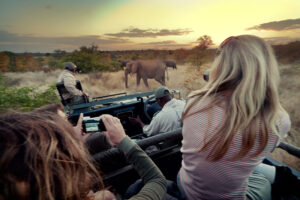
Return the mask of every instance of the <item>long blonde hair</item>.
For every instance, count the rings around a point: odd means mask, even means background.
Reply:
[[[231,142],[238,131],[240,130],[245,132],[242,137],[242,148],[233,159],[234,160],[246,156],[254,145],[255,139],[260,139],[262,142],[257,152],[251,156],[255,156],[263,151],[267,144],[269,136],[268,133],[270,129],[277,134],[276,123],[280,112],[285,112],[279,101],[278,89],[279,79],[279,69],[272,48],[259,37],[248,35],[242,35],[240,36],[227,38],[220,46],[217,51],[217,55],[212,65],[209,81],[203,89],[194,92],[189,95],[188,103],[183,115],[183,122],[189,116],[210,108],[214,105],[224,102],[224,92],[227,96],[226,101],[224,123],[213,137],[207,141],[200,151],[207,149],[209,145],[214,145],[207,159],[212,161],[216,161],[222,158],[228,150]],[[190,111],[192,107],[202,102],[209,97],[209,104],[203,108],[194,112]],[[258,122],[262,122],[260,129],[257,133]]]

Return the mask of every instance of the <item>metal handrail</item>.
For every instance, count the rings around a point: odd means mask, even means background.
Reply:
[[[292,145],[285,142],[280,142],[280,145],[279,143],[278,148],[280,148],[284,150],[290,154],[297,157],[298,158],[300,158],[300,148]]]

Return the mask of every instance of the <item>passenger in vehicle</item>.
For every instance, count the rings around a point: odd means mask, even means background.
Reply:
[[[86,101],[87,95],[80,90],[76,88],[76,82],[75,75],[77,68],[77,67],[74,63],[70,62],[66,62],[64,66],[64,70],[59,76],[57,82],[63,82],[64,85],[67,92],[62,94],[63,99],[65,100],[67,104],[73,105],[76,104],[85,103]]]
[[[8,113],[0,115],[0,199],[90,199],[99,199],[104,200],[116,198],[108,190],[104,190],[104,186],[100,175],[92,163],[92,159],[82,141],[76,135],[74,128],[66,120],[62,120],[56,113],[50,112],[45,112],[42,114],[38,112],[32,112],[28,113]],[[166,191],[166,180],[158,168],[151,160],[130,138],[126,136],[123,127],[118,119],[109,115],[105,115],[101,117],[107,129],[105,133],[112,144],[117,146],[134,166],[143,179],[145,184],[141,192],[131,199],[164,199]],[[95,185],[100,191],[95,193],[91,192]]]
[[[155,113],[149,125],[144,124],[139,117],[137,118],[130,118],[131,122],[137,124],[143,128],[143,133],[147,135],[148,136],[152,136],[161,133],[163,133],[175,130],[181,127],[181,119],[185,104],[185,101],[172,98],[172,96],[168,88],[164,86],[157,88],[155,92],[155,97],[157,102],[162,108],[163,109],[156,114]]]
[[[248,35],[242,35],[228,38],[222,42],[218,49],[211,69],[208,83],[201,89],[193,92],[188,96],[187,105],[183,115],[183,137],[181,150],[183,157],[182,166],[179,172],[178,185],[181,196],[188,199],[271,199],[271,185],[264,175],[253,171],[272,150],[276,145],[278,138],[285,137],[290,127],[290,120],[288,114],[281,106],[278,93],[279,75],[278,65],[271,47],[259,37]]]
[[[94,132],[84,133],[83,131],[79,131],[78,130],[77,135],[86,145],[91,155],[98,153],[111,148],[111,146],[107,139],[107,138],[103,133],[99,132]],[[68,117],[64,110],[64,108],[62,104],[48,104],[35,109],[34,112],[44,113],[47,112],[57,113],[60,116],[65,120],[68,121]],[[81,126],[83,115],[80,115],[79,120],[76,126]],[[75,132],[79,129],[75,127]]]
[[[44,113],[45,112],[49,112],[56,113],[64,119],[67,119],[67,116],[64,110],[65,110],[63,105],[59,103],[55,104],[49,104],[39,107],[35,109],[34,108],[34,112]]]

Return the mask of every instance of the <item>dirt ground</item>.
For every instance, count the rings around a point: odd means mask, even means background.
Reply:
[[[130,94],[138,92],[142,92],[156,89],[160,84],[154,80],[148,80],[150,88],[149,89],[145,87],[142,80],[140,86],[136,86],[136,80],[134,75],[129,76],[128,89],[125,88],[123,71],[110,73],[106,72],[98,72],[87,74],[77,74],[76,78],[81,81],[84,91],[88,94],[90,98],[95,97],[123,92]],[[281,74],[280,95],[282,104],[289,114],[292,121],[292,129],[284,141],[295,146],[300,147],[300,84],[300,63],[297,64],[280,66]],[[170,89],[175,89],[181,91],[181,97],[186,98],[191,91],[201,88],[204,84],[202,76],[205,69],[209,68],[209,65],[202,66],[200,70],[190,65],[179,65],[177,70],[168,69],[168,79],[166,82],[166,86]],[[29,86],[38,88],[38,90],[42,90],[48,87],[49,84],[55,83],[61,71],[57,70],[48,73],[40,72],[12,73],[6,73],[3,75],[7,76],[7,82],[9,85],[20,86]],[[288,154],[282,150],[277,149],[270,155],[280,161],[289,165],[300,171],[300,159],[297,158]]]

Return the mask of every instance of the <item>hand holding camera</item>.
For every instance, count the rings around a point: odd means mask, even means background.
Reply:
[[[116,145],[120,143],[126,136],[124,129],[119,119],[110,115],[106,114],[102,115],[101,115],[100,119],[102,119],[107,131],[103,132],[107,137],[109,141],[112,145]]]
[[[121,142],[121,141],[126,135],[123,127],[119,119],[110,115],[106,114],[104,114],[99,117],[91,118],[87,118],[83,119],[83,116],[80,115],[80,117],[78,121],[78,125],[80,122],[82,127],[83,133],[82,131],[83,138],[86,135],[90,136],[89,135],[96,132],[101,132],[107,136],[107,138],[112,145],[116,145]]]
[[[76,134],[76,138],[77,137],[84,142],[85,142],[87,138],[91,135],[95,133],[96,132],[89,131],[91,132],[87,132],[82,128],[84,127],[83,124],[83,113],[81,113],[78,120],[77,125],[73,127]]]
[[[98,117],[97,118],[93,118],[83,119],[82,124],[83,131],[86,133],[95,132],[101,132],[106,131],[106,129],[102,120]]]

